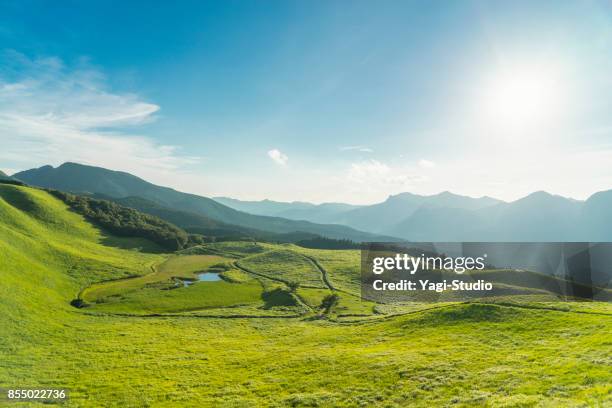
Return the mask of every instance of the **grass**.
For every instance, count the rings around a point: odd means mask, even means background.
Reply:
[[[174,313],[223,307],[233,307],[245,305],[257,305],[263,308],[268,304],[261,283],[243,272],[226,266],[229,259],[215,255],[182,255],[172,256],[154,268],[152,273],[138,277],[99,283],[88,288],[81,293],[81,298],[89,303],[88,311],[107,313],[134,314],[149,314]],[[194,280],[197,272],[221,271],[225,280],[210,282],[196,282],[184,288],[182,280]]]
[[[319,289],[299,287],[297,291],[297,295],[309,306],[312,308],[316,308],[320,307],[323,300],[326,296],[332,293],[329,289]]]
[[[241,259],[239,265],[256,273],[285,282],[298,282],[303,286],[315,287],[322,288],[326,287],[322,279],[320,272],[310,260],[293,251],[285,249],[277,249],[268,251]]]
[[[334,288],[356,294],[360,294],[360,265],[361,259],[359,250],[332,250],[310,249],[297,246],[292,246],[292,250],[316,259],[319,263],[328,273],[330,282]]]
[[[612,406],[612,307],[605,303],[575,303],[537,302],[514,305],[501,304],[375,305],[382,313],[409,313],[404,315],[349,322],[298,318],[278,305],[266,310],[247,289],[271,280],[230,269],[223,273],[229,281],[196,284],[188,288],[169,290],[144,286],[121,294],[144,296],[145,305],[130,304],[131,311],[169,302],[175,305],[200,296],[178,296],[181,292],[201,295],[202,299],[223,299],[223,292],[234,299],[244,290],[244,303],[191,311],[189,303],[173,317],[131,317],[95,312],[95,307],[76,309],[68,304],[83,288],[97,282],[134,276],[149,276],[152,266],[163,264],[169,255],[145,253],[109,245],[108,235],[91,226],[56,199],[37,189],[0,185],[0,341],[0,388],[69,388],[69,406],[145,407],[150,406],[246,407],[259,406],[282,407],[430,407],[435,406],[486,407]],[[311,251],[303,252],[316,257],[328,271],[330,280],[341,289],[354,293],[355,252]],[[202,268],[203,258],[173,259],[156,271],[166,278]],[[301,287],[296,292],[314,306],[330,289]],[[340,291],[341,298],[334,313],[340,315],[342,307],[359,298]],[[266,251],[301,251],[290,246],[261,246]],[[244,244],[238,243],[231,249],[237,258],[255,254],[236,251]],[[310,279],[309,269],[300,267],[299,272]],[[227,252],[219,251],[215,255],[229,259]],[[276,273],[278,264],[266,273]]]
[[[605,406],[610,402],[609,339],[603,329],[611,327],[598,316],[514,309],[491,305],[462,305],[446,311],[432,311],[369,324],[338,325],[327,322],[307,322],[296,320],[153,319],[98,317],[90,320],[91,328],[79,336],[79,348],[70,350],[58,340],[50,344],[56,348],[37,350],[42,361],[25,368],[23,362],[10,357],[11,370],[17,375],[9,379],[11,384],[42,384],[71,387],[73,405],[97,405],[104,400],[106,406],[319,406],[382,406],[391,407],[420,406],[579,406],[587,401],[593,406]]]
[[[124,294],[131,291],[142,289],[149,285],[162,283],[161,287],[165,289],[172,287],[175,283],[172,278],[194,279],[196,272],[204,271],[214,265],[227,260],[227,259],[219,256],[211,255],[187,255],[171,257],[159,265],[152,267],[150,273],[136,278],[118,280],[110,282],[103,282],[92,286],[86,289],[81,293],[81,297],[88,302],[96,302],[107,298]]]
[[[181,252],[185,254],[215,254],[233,258],[238,258],[264,252],[266,249],[265,244],[260,244],[252,242],[214,242],[216,243],[211,243],[197,247],[190,248]]]
[[[338,305],[334,307],[333,311],[336,317],[353,316],[358,315],[365,316],[373,314],[375,304],[367,301],[363,301],[358,297],[343,293],[339,293],[339,300]],[[297,291],[297,295],[309,306],[314,309],[320,309],[322,302],[325,297],[333,292],[327,289],[319,289],[300,287]]]
[[[224,281],[216,281],[214,282],[198,282],[186,287],[181,287],[170,290],[161,290],[157,288],[146,288],[111,298],[107,298],[107,302],[97,304],[89,309],[98,312],[148,314],[163,313],[170,313],[253,304],[262,305],[262,286],[257,282],[235,284]]]

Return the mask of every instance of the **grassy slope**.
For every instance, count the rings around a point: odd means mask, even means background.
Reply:
[[[356,230],[342,225],[332,224],[317,224],[306,221],[298,221],[275,217],[258,216],[234,210],[209,198],[186,193],[182,193],[169,188],[154,185],[127,173],[73,163],[65,163],[57,168],[47,166],[18,173],[16,176],[29,184],[69,192],[86,192],[104,194],[113,197],[121,197],[134,196],[150,200],[163,206],[187,213],[193,213],[214,219],[220,222],[239,226],[250,229],[260,230],[282,234],[298,231],[325,236],[332,238],[345,238],[360,242],[386,239],[384,237]]]
[[[292,246],[292,250],[316,259],[323,268],[328,272],[330,282],[334,288],[348,292],[355,293],[360,293],[360,267],[361,259],[359,250],[324,250],[303,248],[298,246]]]
[[[152,265],[162,259],[159,255],[151,255],[108,247],[100,244],[109,238],[84,221],[82,217],[67,210],[66,205],[44,192],[24,187],[0,185],[0,267],[2,282],[0,286],[0,362],[0,383],[4,385],[43,385],[71,367],[69,355],[87,324],[85,317],[76,312],[69,304],[82,288],[101,279],[121,278],[146,273]],[[133,239],[130,246],[141,246],[146,244]],[[37,378],[37,373],[50,369],[47,374]],[[124,240],[118,239],[114,242],[126,244]]]
[[[316,268],[309,260],[296,254],[295,252],[283,249],[276,249],[264,253],[248,257],[243,260],[239,261],[239,265],[267,276],[287,282],[298,282],[305,286],[321,288],[326,288],[320,273]]]
[[[102,246],[105,237],[44,192],[23,188],[0,186],[0,269],[3,281],[0,292],[0,387],[68,387],[71,391],[70,406],[375,406],[396,407],[411,406],[570,406],[606,406],[612,404],[611,344],[612,319],[609,305],[597,305],[598,314],[539,310],[492,305],[457,305],[368,323],[348,324],[292,319],[250,319],[150,318],[87,315],[87,309],[74,309],[67,304],[88,282],[147,273],[160,256]],[[240,272],[229,273],[241,279]]]
[[[141,288],[148,284],[168,281],[174,277],[193,279],[196,272],[201,271],[215,264],[226,260],[222,257],[206,255],[190,255],[192,256],[173,257],[168,259],[164,262],[152,269],[151,273],[135,278],[120,280],[93,285],[85,289],[81,295],[84,300],[92,302],[96,300],[121,294]]]
[[[114,301],[97,305],[89,309],[98,312],[104,312],[138,314],[172,313],[249,304],[262,305],[261,294],[261,286],[256,282],[238,285],[222,281],[197,283],[188,287],[183,287],[171,290],[160,290],[156,288],[145,288],[118,298]]]

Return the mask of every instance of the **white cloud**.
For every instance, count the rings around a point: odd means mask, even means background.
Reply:
[[[369,160],[351,164],[349,172],[349,179],[356,182],[361,183],[374,179],[390,176],[391,172],[391,168],[387,165],[376,160]]]
[[[429,160],[423,159],[422,159],[418,161],[419,168],[420,167],[426,169],[433,168],[436,166],[435,162]]]
[[[373,151],[374,150],[370,148],[362,145],[359,145],[355,146],[348,146],[340,147],[340,150],[343,151],[356,151],[366,153],[372,153]]]
[[[158,105],[144,101],[138,95],[108,91],[104,74],[81,61],[76,67],[71,68],[58,58],[31,59],[14,51],[7,55],[14,67],[16,75],[0,77],[0,136],[2,143],[0,161],[13,167],[26,168],[43,164],[56,165],[66,161],[73,161],[133,172],[143,176],[155,179],[161,174],[167,174],[181,168],[185,165],[197,162],[199,158],[180,155],[176,147],[159,144],[128,129],[155,120],[155,113],[160,109]]]
[[[287,155],[283,154],[282,152],[277,149],[272,149],[267,152],[268,156],[276,163],[280,165],[285,166],[289,160]]]
[[[347,189],[349,194],[354,194],[367,195],[371,197],[376,196],[383,198],[387,195],[405,191],[413,188],[418,184],[428,180],[424,177],[419,175],[407,168],[394,166],[373,159],[351,164],[344,178],[339,180],[341,184],[340,188]]]

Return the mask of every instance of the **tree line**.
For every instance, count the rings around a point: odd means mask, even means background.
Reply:
[[[148,239],[165,249],[175,251],[205,242],[203,237],[196,234],[189,234],[178,227],[152,215],[145,214],[133,209],[105,200],[100,200],[54,190],[48,190],[51,194],[65,202],[72,210],[82,215],[92,222],[113,234],[126,237],[140,237]]]
[[[360,249],[360,244],[350,240],[346,239],[333,239],[320,236],[317,236],[312,238],[298,241],[296,244],[305,248],[316,249]]]

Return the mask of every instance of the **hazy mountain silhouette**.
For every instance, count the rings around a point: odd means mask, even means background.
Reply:
[[[255,215],[233,209],[211,199],[193,194],[183,193],[170,188],[155,185],[128,173],[74,163],[66,163],[56,168],[47,166],[16,173],[16,177],[31,185],[78,193],[101,194],[114,198],[139,197],[150,201],[165,208],[206,217],[224,223],[252,229],[283,234],[298,232],[314,234],[337,239],[349,239],[355,241],[387,240],[391,238],[358,231],[343,225],[326,225],[303,221],[288,220],[284,218]]]
[[[340,206],[326,214],[325,222],[347,225],[361,230],[393,236],[412,241],[511,241],[519,242],[612,241],[612,190],[595,193],[585,202],[539,191],[512,202],[505,202],[488,197],[473,198],[445,192],[429,196],[403,193],[391,196],[382,203],[343,210]],[[294,213],[312,221],[314,205],[306,203],[299,203],[304,209],[294,209]],[[246,207],[266,204],[262,202],[245,202],[225,199],[232,205],[242,205]],[[275,203],[277,211],[284,206],[297,205],[298,203]]]
[[[435,195],[426,196],[409,193],[403,193],[391,196],[385,201],[381,203],[353,210],[345,213],[340,216],[337,222],[342,224],[369,231],[373,231],[380,232],[392,230],[399,223],[412,215],[419,209],[427,207],[439,207],[451,209],[478,209],[488,207],[500,203],[500,201],[489,197],[474,198],[457,195],[446,191]]]
[[[457,241],[516,241],[533,242],[608,241],[612,239],[612,191],[597,193],[584,202],[539,191],[510,203],[504,202],[478,209],[453,209],[441,207],[432,207],[419,209],[410,216],[384,232],[409,240],[438,241],[444,240]]]
[[[590,239],[600,241],[612,241],[612,190],[597,192],[587,199],[582,206],[580,216],[581,221],[585,229],[589,233]]]
[[[281,202],[269,200],[253,201],[246,201],[225,197],[213,197],[214,200],[234,209],[258,215],[274,216],[297,220],[305,220],[320,223],[336,223],[339,214],[361,207],[361,206],[342,203],[329,203],[315,204],[304,202]]]
[[[252,202],[223,198],[221,202],[233,208],[255,213],[264,209],[268,211],[267,215],[276,215],[295,219],[342,224],[358,229],[373,232],[380,232],[393,230],[395,226],[423,207],[440,207],[448,209],[478,209],[494,205],[501,202],[490,197],[474,198],[444,192],[430,196],[425,196],[408,193],[403,193],[392,196],[382,203],[366,206],[358,206],[336,203],[329,203],[317,205],[306,203],[282,203],[266,200]]]
[[[505,202],[488,197],[473,198],[446,192],[428,196],[404,193],[391,196],[382,203],[364,206],[336,203],[329,203],[317,205],[303,202],[245,201],[222,197],[214,199],[179,192],[170,188],[157,186],[127,173],[71,163],[67,163],[57,168],[47,166],[18,173],[14,176],[30,184],[67,191],[107,195],[116,199],[136,197],[155,203],[155,207],[148,204],[145,209],[134,204],[135,208],[160,216],[164,212],[166,217],[184,227],[189,223],[222,229],[232,225],[236,231],[264,231],[283,234],[297,232],[322,235],[331,238],[346,238],[358,241],[390,240],[393,236],[412,241],[516,241],[533,242],[556,241],[612,241],[612,190],[596,193],[584,202],[539,191],[512,202]],[[188,214],[204,218],[184,221]],[[219,225],[211,225],[212,220]]]

